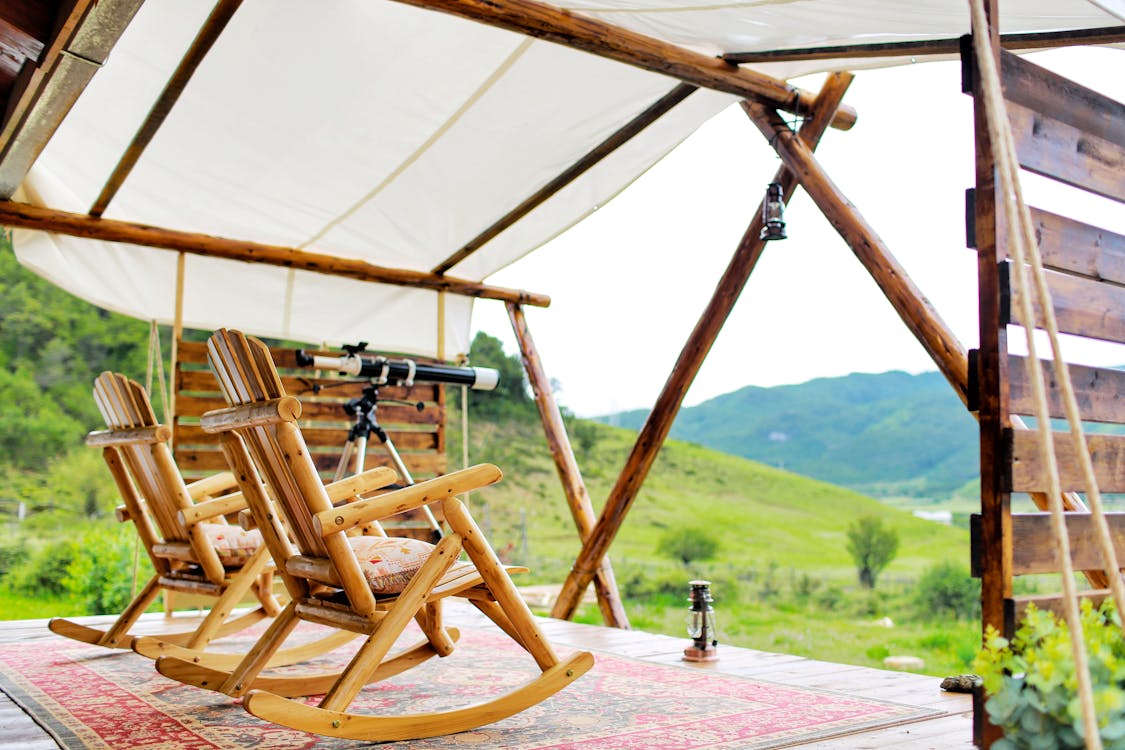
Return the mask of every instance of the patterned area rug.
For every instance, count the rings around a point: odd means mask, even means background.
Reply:
[[[474,731],[434,739],[359,746],[400,750],[432,750],[452,748],[507,748],[513,750],[674,750],[775,748],[936,716],[932,710],[724,675],[696,668],[658,665],[597,652],[595,667],[576,683],[526,712]],[[115,652],[62,640],[0,648],[0,687],[66,748],[276,749],[357,747],[356,743],[297,732],[260,721],[224,695],[182,685],[158,675],[151,662],[131,652]],[[533,661],[506,638],[490,631],[464,631],[456,653],[445,659],[433,659],[393,679],[366,688],[351,710],[358,713],[422,712],[468,705],[504,692],[538,674]]]

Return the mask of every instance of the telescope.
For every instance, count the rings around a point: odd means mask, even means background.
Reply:
[[[365,355],[366,341],[355,345],[344,345],[345,355],[336,357],[309,354],[303,349],[296,352],[297,366],[328,370],[334,370],[341,374],[369,378],[377,385],[397,385],[409,387],[418,382],[425,382],[464,385],[476,390],[494,390],[500,376],[496,369],[489,368],[423,364],[408,359],[392,360],[382,356]]]

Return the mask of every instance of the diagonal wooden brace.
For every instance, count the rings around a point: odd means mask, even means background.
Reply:
[[[596,573],[669,432],[684,398],[710,348],[734,306],[767,242],[761,239],[762,213],[760,206],[718,284],[711,300],[683,348],[671,374],[639,434],[636,442],[596,524],[586,539],[551,613],[553,617],[567,619],[572,617],[584,592]],[[839,110],[841,101],[852,79],[852,74],[839,73],[829,75],[815,101],[811,117],[802,126],[798,137],[811,148],[815,148],[834,114]],[[781,184],[786,201],[790,198],[798,182],[797,176],[783,166],[773,180]]]

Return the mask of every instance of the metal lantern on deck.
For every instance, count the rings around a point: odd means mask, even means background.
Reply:
[[[692,645],[685,649],[683,659],[687,661],[698,662],[712,661],[718,658],[717,653],[716,626],[709,581],[697,580],[689,582],[690,590],[689,600],[690,606],[687,621],[688,636],[693,640]]]
[[[766,198],[762,205],[762,220],[763,226],[760,233],[760,240],[781,240],[787,238],[784,216],[785,209],[783,192],[781,184],[776,181],[767,185]]]

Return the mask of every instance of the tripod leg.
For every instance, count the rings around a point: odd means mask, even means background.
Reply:
[[[352,452],[355,446],[354,440],[350,437],[345,443],[334,475],[333,482],[341,481],[347,474],[347,470]]]
[[[411,485],[415,484],[414,480],[390,438],[381,432],[379,436],[396,469],[406,484]],[[431,528],[437,533],[439,538],[443,535],[441,527],[428,505],[420,506]]]

